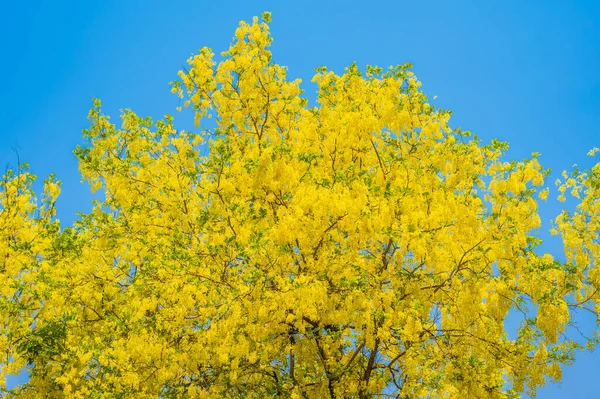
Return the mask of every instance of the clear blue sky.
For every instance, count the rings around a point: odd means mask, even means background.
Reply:
[[[169,84],[190,54],[207,45],[218,53],[226,49],[240,20],[248,20],[266,10],[273,11],[274,61],[289,67],[289,76],[303,78],[307,97],[314,100],[315,88],[310,82],[315,67],[325,65],[339,73],[352,62],[384,66],[411,61],[427,95],[437,95],[436,105],[453,110],[452,126],[473,131],[485,141],[497,138],[510,143],[509,159],[525,157],[536,151],[542,154],[541,163],[553,169],[553,176],[575,164],[590,166],[593,160],[584,155],[592,146],[600,146],[600,1],[506,0],[502,2],[480,1],[420,1],[386,0],[377,2],[287,1],[61,1],[4,1],[0,18],[0,69],[3,80],[0,96],[0,166],[17,164],[16,149],[21,161],[27,161],[40,179],[54,172],[64,184],[57,209],[63,225],[72,223],[76,211],[90,210],[88,186],[81,184],[72,150],[79,143],[93,96],[102,99],[105,111],[117,118],[120,108],[130,108],[140,114],[158,117],[173,112],[179,101],[169,92]],[[600,398],[600,352],[580,355],[575,365],[565,370],[562,387],[548,386],[540,391],[538,398]],[[558,208],[546,205],[541,210],[546,225]],[[549,238],[546,248],[556,254],[560,243]]]

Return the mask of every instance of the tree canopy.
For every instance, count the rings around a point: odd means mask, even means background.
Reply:
[[[0,350],[0,378],[26,368],[31,376],[26,384],[6,391],[7,397],[40,398],[375,398],[513,398],[561,378],[561,365],[570,363],[583,340],[567,333],[576,309],[597,313],[600,284],[600,166],[566,175],[559,182],[561,193],[579,201],[576,210],[558,215],[552,231],[563,238],[564,254],[540,254],[538,198],[547,199],[546,175],[535,154],[528,160],[504,161],[507,144],[497,141],[485,145],[473,134],[449,127],[450,112],[433,107],[407,64],[389,68],[349,66],[341,76],[321,66],[312,80],[319,87],[316,107],[303,98],[299,80],[287,80],[287,69],[271,61],[268,13],[249,24],[241,21],[230,48],[218,59],[208,47],[192,57],[171,88],[195,116],[196,129],[177,130],[172,115],[156,122],[125,109],[119,128],[103,113],[98,99],[89,114],[91,126],[84,132],[84,143],[75,150],[82,177],[102,194],[89,214],[81,214],[71,227],[62,227],[54,214],[61,183],[51,175],[38,202],[31,186],[35,177],[24,167],[6,173],[0,187]]]

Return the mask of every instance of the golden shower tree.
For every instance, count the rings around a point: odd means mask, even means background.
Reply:
[[[570,362],[579,344],[565,333],[577,308],[597,312],[600,248],[600,167],[566,177],[561,188],[581,201],[575,213],[563,213],[555,222],[555,233],[563,236],[566,261],[537,253],[537,196],[545,198],[544,178],[547,174],[535,158],[509,163],[502,160],[503,142],[482,145],[477,138],[448,126],[449,112],[433,108],[406,64],[385,71],[369,66],[364,74],[353,64],[341,76],[320,67],[313,80],[318,86],[318,106],[310,108],[301,94],[300,80],[287,81],[285,68],[271,61],[268,13],[259,21],[239,24],[233,44],[218,63],[207,47],[191,58],[172,88],[194,112],[198,132],[177,131],[170,116],[155,122],[124,110],[121,127],[112,124],[95,102],[83,145],[75,149],[83,178],[104,194],[89,214],[81,215],[72,227],[61,228],[53,213],[60,183],[49,178],[39,207],[30,185],[34,177],[23,168],[6,174],[0,188],[0,274],[1,378],[25,368],[30,372],[28,383],[6,392],[7,397],[40,398],[376,398],[515,398],[561,376],[561,365]],[[511,312],[515,329],[510,335],[504,323]]]

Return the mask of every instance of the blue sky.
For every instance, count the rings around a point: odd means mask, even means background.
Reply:
[[[470,130],[487,142],[496,137],[511,144],[507,159],[525,158],[535,151],[542,154],[541,163],[554,171],[549,185],[560,172],[576,163],[585,167],[600,160],[584,156],[591,147],[600,146],[600,1],[506,0],[502,2],[466,1],[381,1],[377,2],[331,1],[155,1],[58,1],[4,2],[0,20],[1,75],[4,81],[0,93],[0,165],[17,165],[17,153],[41,179],[54,172],[63,183],[63,192],[58,203],[58,214],[64,226],[72,223],[76,212],[90,210],[88,187],[81,183],[72,149],[81,142],[93,96],[102,99],[105,111],[116,120],[121,108],[130,108],[139,114],[157,117],[174,112],[179,100],[169,92],[169,84],[190,54],[207,45],[219,53],[227,48],[238,22],[268,10],[273,12],[274,62],[289,66],[289,76],[303,78],[306,97],[314,100],[316,87],[309,82],[316,66],[325,65],[337,72],[352,63],[388,66],[411,61],[427,95],[437,95],[436,105],[453,110],[452,126]],[[597,398],[600,390],[600,353],[579,355],[575,365],[565,369],[562,387],[550,386],[541,389],[538,398]],[[541,209],[546,228],[558,207],[545,204]],[[549,237],[545,248],[557,254],[560,242]]]

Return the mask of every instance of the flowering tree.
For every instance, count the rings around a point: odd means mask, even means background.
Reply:
[[[24,169],[7,173],[0,188],[0,270],[4,283],[0,290],[1,376],[26,368],[31,375],[28,383],[6,393],[25,398],[176,398],[371,398],[511,398],[561,377],[561,365],[570,362],[579,344],[565,334],[575,308],[596,312],[600,277],[600,166],[567,177],[560,188],[581,200],[576,212],[560,214],[554,232],[563,236],[566,262],[536,253],[538,227],[537,196],[545,199],[544,170],[535,158],[509,163],[502,161],[503,142],[482,145],[476,137],[448,126],[450,113],[431,106],[407,64],[384,71],[369,66],[363,74],[352,64],[341,77],[320,67],[313,80],[318,86],[318,106],[310,108],[301,94],[300,80],[287,81],[285,68],[271,62],[268,12],[262,19],[240,24],[232,45],[219,63],[207,47],[191,58],[172,88],[195,113],[198,132],[177,131],[170,116],[155,122],[125,110],[120,128],[109,122],[97,100],[90,114],[91,127],[84,132],[86,143],[75,150],[83,178],[105,195],[71,227],[61,228],[53,213],[60,183],[49,178],[39,207],[30,186],[34,177]],[[505,322],[510,312],[515,315],[515,333],[508,335]],[[199,154],[205,144],[209,155]]]

